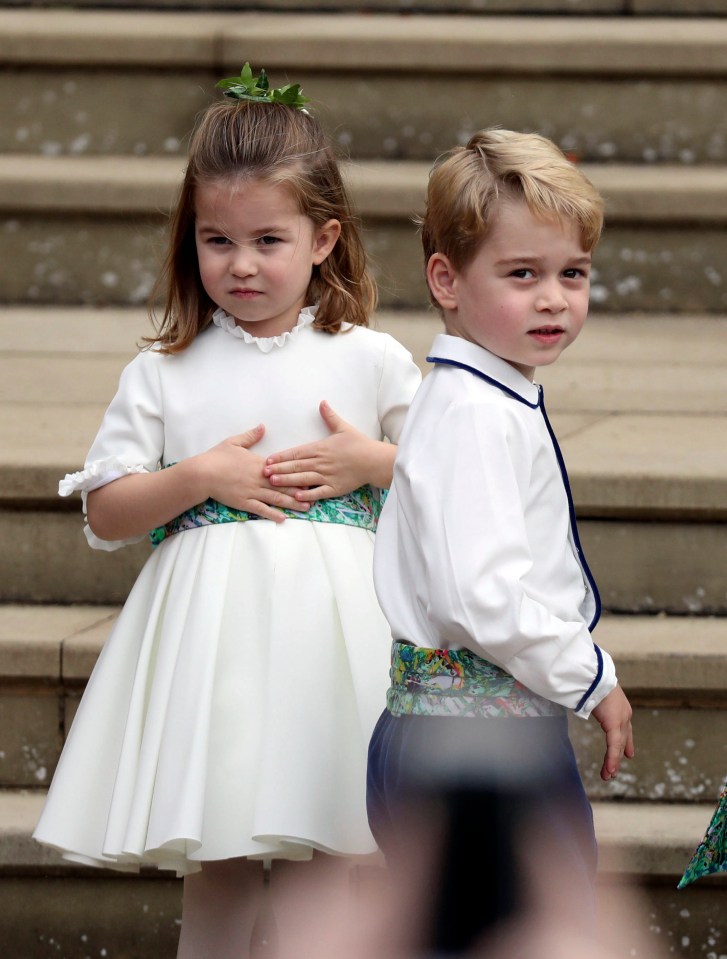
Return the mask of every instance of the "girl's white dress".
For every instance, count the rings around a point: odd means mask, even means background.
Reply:
[[[175,533],[155,548],[144,566],[93,671],[61,757],[34,837],[75,861],[132,870],[149,863],[184,874],[198,870],[202,861],[241,856],[306,859],[316,850],[361,856],[376,850],[365,816],[365,777],[368,740],[386,699],[391,635],[374,593],[372,577],[373,532],[351,526],[290,518],[279,524],[264,520],[204,526]],[[359,327],[333,336],[313,329],[314,310],[305,309],[290,334],[259,340],[240,330],[222,310],[185,352],[168,357],[152,349],[140,352],[124,371],[83,469],[61,482],[61,494],[90,490],[130,472],[154,470],[200,452],[261,422],[267,428],[255,450],[262,456],[328,435],[317,408],[324,398],[347,421],[372,438],[396,441],[421,375],[410,354],[390,335]],[[91,546],[109,550],[124,544],[100,542],[85,528]]]

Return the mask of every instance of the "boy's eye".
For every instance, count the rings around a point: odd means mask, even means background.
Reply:
[[[510,275],[516,278],[527,279],[531,278],[534,275],[532,270],[528,268],[521,268],[512,271]]]
[[[571,268],[566,270],[565,270],[563,275],[568,279],[574,279],[587,278],[588,274],[585,269],[577,268]]]

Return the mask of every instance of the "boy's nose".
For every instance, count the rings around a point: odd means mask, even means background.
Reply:
[[[566,309],[568,305],[567,299],[560,285],[557,281],[552,281],[543,284],[538,291],[536,302],[536,309],[553,313],[557,313]]]

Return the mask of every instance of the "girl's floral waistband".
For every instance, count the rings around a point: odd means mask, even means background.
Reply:
[[[317,522],[342,524],[365,529],[375,532],[382,507],[386,497],[387,490],[369,485],[365,485],[345,495],[314,502],[307,511],[281,510],[289,518]],[[213,524],[259,520],[259,515],[233,509],[213,499],[208,499],[150,532],[149,536],[154,547],[178,532]]]
[[[565,714],[565,707],[546,699],[524,686],[504,670],[466,649],[454,650],[417,647],[408,643],[395,641],[392,646],[391,685],[387,695],[387,708],[394,716],[413,715],[490,717],[532,717],[559,716]]]

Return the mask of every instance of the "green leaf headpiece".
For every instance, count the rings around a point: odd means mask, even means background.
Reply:
[[[246,62],[239,76],[222,79],[215,86],[223,90],[224,96],[240,100],[268,103],[279,103],[303,110],[305,105],[310,102],[310,98],[302,96],[300,84],[289,84],[280,88],[270,89],[267,75],[265,70],[261,69],[259,77],[254,77],[249,62]]]

